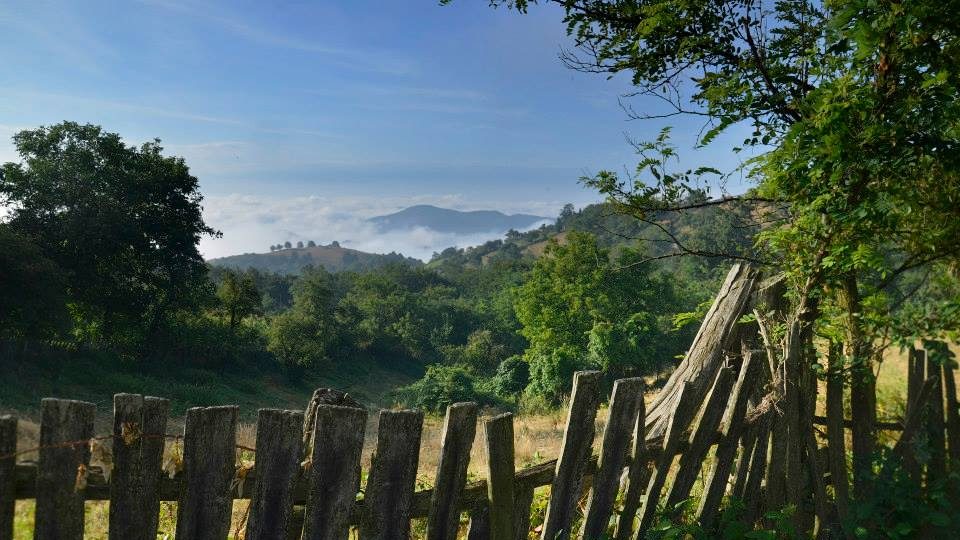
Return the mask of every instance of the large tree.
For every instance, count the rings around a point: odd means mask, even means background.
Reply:
[[[876,412],[873,363],[890,332],[905,329],[895,320],[901,298],[894,290],[899,279],[920,269],[936,273],[960,259],[960,129],[960,6],[954,1],[853,0],[849,1],[579,0],[544,1],[561,7],[574,47],[561,56],[572,69],[603,74],[630,73],[635,90],[624,102],[632,118],[666,118],[684,115],[703,119],[702,144],[711,144],[719,133],[735,124],[752,128],[741,146],[753,146],[757,154],[743,169],[758,182],[758,189],[745,194],[688,202],[688,196],[703,188],[705,170],[672,170],[664,165],[676,157],[664,140],[637,146],[644,154],[635,177],[606,172],[586,180],[636,217],[654,222],[657,212],[752,203],[763,224],[764,262],[788,277],[792,302],[776,347],[770,349],[786,369],[781,391],[783,420],[793,432],[804,430],[800,411],[813,406],[799,389],[810,375],[809,342],[816,330],[845,345],[843,372],[851,387],[855,496],[867,497]],[[937,317],[917,326],[929,335],[957,328],[957,317]],[[655,98],[665,109],[636,111],[630,97]],[[493,0],[492,4],[527,10],[535,0]],[[799,485],[801,471],[789,471],[791,486]],[[676,242],[677,254],[700,254]],[[908,331],[897,337],[904,345],[916,337]],[[796,503],[802,491],[792,489],[786,496]],[[794,433],[793,441],[803,441],[808,433]]]
[[[182,158],[164,155],[158,139],[138,146],[128,146],[118,134],[106,132],[98,126],[65,122],[52,126],[22,131],[13,137],[22,162],[4,164],[0,194],[12,210],[8,219],[10,229],[35,241],[46,256],[64,271],[68,297],[79,320],[92,338],[137,343],[155,331],[165,315],[172,310],[195,305],[197,286],[205,279],[206,268],[198,250],[200,237],[220,234],[203,222],[197,181]]]

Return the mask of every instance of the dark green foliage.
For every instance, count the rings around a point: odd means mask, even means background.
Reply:
[[[0,321],[0,338],[20,340],[52,339],[64,336],[72,324],[66,302],[64,274],[56,264],[44,256],[40,248],[24,237],[13,231],[8,225],[0,224],[0,305],[3,311]]]
[[[497,367],[497,371],[491,379],[489,386],[493,392],[499,396],[506,398],[514,398],[520,394],[527,386],[530,380],[530,370],[529,365],[520,355],[515,355],[506,359]]]
[[[461,366],[430,365],[423,378],[408,386],[400,388],[394,393],[394,397],[407,405],[423,410],[438,413],[442,413],[448,405],[458,402],[473,401],[481,405],[491,406],[500,405],[502,402],[494,396],[480,389],[477,378],[466,368]]]
[[[205,281],[206,268],[196,246],[202,236],[220,234],[203,223],[197,182],[182,159],[164,156],[158,140],[137,147],[127,146],[117,134],[105,132],[97,126],[66,122],[52,126],[23,131],[13,137],[22,162],[4,164],[0,192],[12,208],[8,223],[12,230],[34,240],[45,256],[62,269],[73,313],[84,323],[83,332],[91,339],[136,346],[157,330],[164,317],[178,309],[196,308],[202,295],[194,294],[198,283]]]
[[[239,274],[235,272],[227,271],[217,289],[217,296],[221,304],[222,309],[228,318],[230,327],[235,328],[246,316],[262,314],[262,296],[255,283],[253,277],[248,274]]]

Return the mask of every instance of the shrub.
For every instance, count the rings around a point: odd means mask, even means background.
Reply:
[[[439,413],[444,411],[447,406],[457,402],[474,401],[481,405],[494,406],[502,404],[496,397],[480,388],[482,381],[477,379],[468,369],[461,365],[450,366],[435,364],[428,367],[424,377],[410,385],[399,388],[393,392],[393,397],[399,402],[425,411]]]

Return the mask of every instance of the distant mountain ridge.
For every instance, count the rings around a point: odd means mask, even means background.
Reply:
[[[415,205],[392,214],[373,217],[368,220],[384,232],[410,229],[421,227],[444,233],[463,234],[472,234],[488,232],[496,232],[503,233],[511,229],[519,230],[526,229],[541,221],[551,221],[551,218],[527,214],[517,214],[509,215],[495,210],[463,211],[441,208],[430,205]]]

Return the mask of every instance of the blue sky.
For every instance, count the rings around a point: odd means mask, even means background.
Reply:
[[[423,202],[464,209],[492,208],[553,216],[566,201],[582,205],[599,197],[578,185],[577,177],[604,168],[622,170],[636,161],[624,137],[652,138],[663,124],[628,121],[616,98],[630,89],[625,76],[611,80],[566,70],[556,55],[568,43],[558,8],[535,8],[527,15],[488,8],[486,0],[460,0],[445,8],[427,0],[312,2],[209,2],[178,0],[119,2],[16,0],[0,4],[0,161],[16,160],[9,137],[17,130],[68,119],[99,124],[135,143],[159,136],[170,154],[183,155],[201,182],[208,222],[224,231],[224,238],[201,245],[206,256],[263,250],[276,239],[352,240],[357,247],[390,251],[358,231],[358,219]],[[699,123],[674,119],[674,140],[690,162],[732,169],[737,159],[718,148],[693,153]],[[466,239],[424,238],[418,246],[398,245],[408,252],[425,251],[448,241],[462,244]],[[656,103],[635,101],[637,110],[656,111]]]

